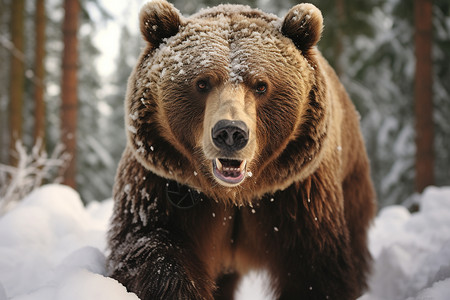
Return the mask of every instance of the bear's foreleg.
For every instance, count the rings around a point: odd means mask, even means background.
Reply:
[[[116,279],[127,287],[129,291],[136,293],[141,300],[151,300],[162,299],[166,300],[193,299],[213,299],[212,292],[214,289],[214,284],[203,271],[200,262],[196,260],[194,255],[180,243],[174,242],[172,237],[167,230],[161,229],[157,229],[144,235],[128,236],[110,255],[109,261],[111,276]]]
[[[267,210],[266,215],[270,215],[273,219],[265,222],[262,231],[269,232],[267,241],[272,241],[268,246],[272,247],[271,253],[277,253],[268,257],[268,267],[274,279],[274,288],[280,299],[284,300],[289,299],[331,299],[354,300],[361,294],[362,288],[360,283],[359,260],[353,249],[343,209],[343,199],[340,187],[319,174],[320,170],[310,178],[275,195],[278,200],[265,205]],[[270,230],[276,223],[277,231]],[[280,210],[279,216],[273,213]]]
[[[108,242],[111,253],[108,258],[108,264],[110,275],[119,281],[130,291],[136,293],[141,300],[146,300],[213,299],[212,293],[215,287],[214,283],[206,273],[203,265],[197,258],[188,239],[180,230],[176,230],[168,215],[164,191],[167,181],[150,172],[138,163],[130,151],[126,150],[119,166],[114,191],[115,207],[108,236]]]
[[[314,252],[304,251],[304,248],[286,255],[283,255],[285,259],[280,263],[281,267],[277,270],[278,276],[275,290],[278,290],[279,300],[307,299],[311,300],[326,299],[349,300],[356,299],[359,295],[359,287],[355,275],[355,271],[350,257],[341,251],[342,249],[333,249],[331,248],[321,254],[319,248]]]

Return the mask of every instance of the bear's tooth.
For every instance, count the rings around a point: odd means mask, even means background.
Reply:
[[[216,158],[216,164],[217,168],[219,171],[223,171],[223,167],[219,159]]]
[[[244,172],[246,165],[246,160],[243,160],[240,165],[239,170],[242,172]]]

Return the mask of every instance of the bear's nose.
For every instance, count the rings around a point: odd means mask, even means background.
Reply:
[[[212,138],[214,143],[219,149],[229,151],[237,151],[243,148],[247,145],[249,137],[249,131],[247,125],[243,121],[233,120],[221,120],[216,123],[212,129]]]

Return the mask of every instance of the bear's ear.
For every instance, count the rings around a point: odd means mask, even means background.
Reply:
[[[149,42],[153,49],[159,46],[163,39],[173,36],[178,33],[181,22],[180,12],[171,4],[164,0],[155,0],[145,4],[142,8],[139,15],[141,32],[145,40]]]
[[[307,50],[314,46],[320,40],[323,27],[323,18],[319,9],[311,4],[303,3],[293,7],[287,14],[284,19],[281,29],[282,34],[289,38],[293,41],[297,48],[303,51]]]

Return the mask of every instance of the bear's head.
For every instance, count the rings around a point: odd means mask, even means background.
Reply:
[[[146,46],[129,80],[126,103],[126,123],[128,134],[128,142],[140,163],[155,174],[190,186],[218,199],[230,200],[237,204],[242,204],[264,194],[285,188],[297,180],[302,180],[312,173],[320,162],[329,119],[329,112],[323,75],[317,65],[318,52],[315,46],[321,36],[323,21],[320,11],[312,4],[300,4],[292,8],[283,19],[245,6],[223,5],[204,10],[186,19],[171,5],[162,0],[146,3],[140,13],[140,27]]]

